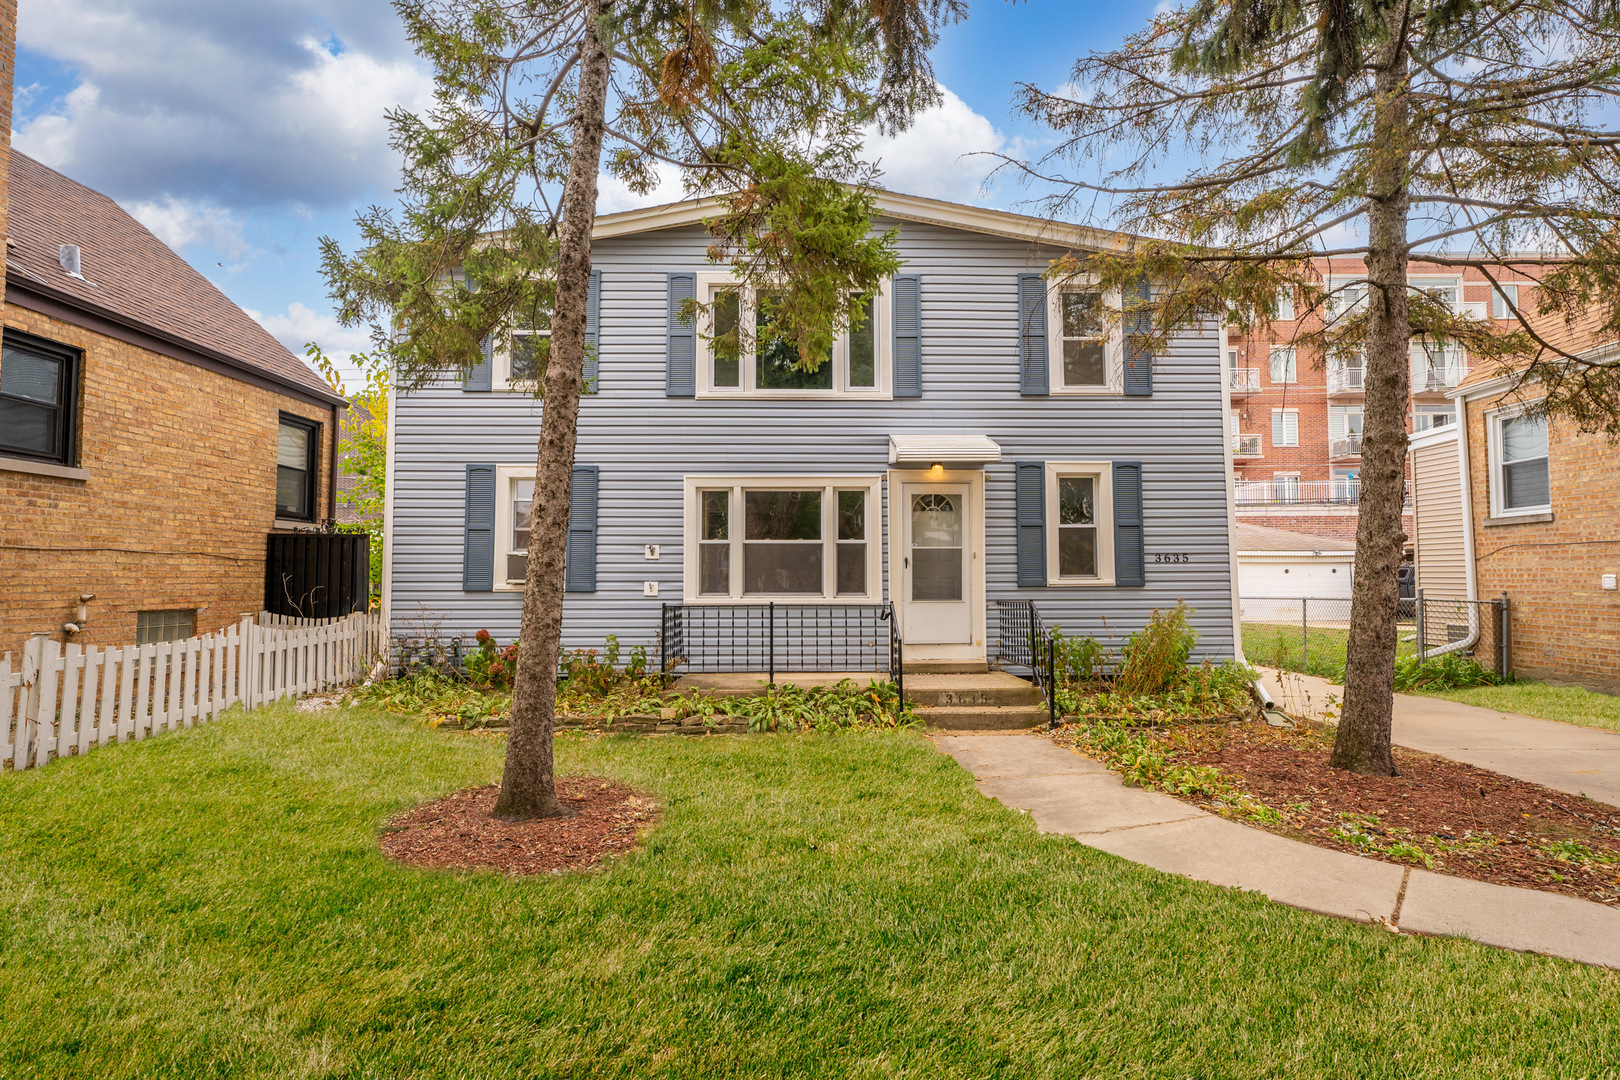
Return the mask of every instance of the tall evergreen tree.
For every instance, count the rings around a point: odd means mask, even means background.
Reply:
[[[1244,329],[1271,323],[1281,288],[1299,289],[1323,326],[1297,339],[1325,360],[1364,356],[1366,379],[1360,503],[1344,706],[1331,761],[1339,768],[1393,776],[1391,735],[1410,343],[1461,342],[1477,361],[1516,371],[1523,394],[1542,412],[1620,437],[1620,368],[1571,355],[1550,344],[1539,328],[1598,308],[1606,335],[1620,335],[1620,137],[1613,104],[1620,85],[1620,6],[1611,0],[1202,0],[1154,21],[1114,51],[1084,56],[1061,94],[1022,86],[1020,107],[1061,134],[1057,148],[1040,160],[1004,163],[1053,189],[1047,208],[1059,216],[1107,213],[1142,240],[1088,260],[1087,271],[1118,287],[1149,277],[1156,285],[1150,334],[1158,339],[1175,327],[1226,319]],[[1519,311],[1513,330],[1465,315],[1410,284],[1410,259],[1446,267],[1476,269],[1493,282],[1506,267],[1539,279],[1537,312]],[[1326,256],[1364,262],[1365,272],[1325,281],[1310,260]],[[1343,301],[1365,288],[1365,304]]]
[[[894,131],[939,97],[927,57],[940,25],[965,13],[963,0],[395,0],[417,51],[433,64],[438,89],[428,114],[390,113],[394,143],[404,161],[400,209],[373,208],[358,218],[363,247],[351,255],[323,237],[323,266],[343,323],[371,325],[375,354],[388,357],[396,386],[406,392],[478,363],[485,338],[510,349],[516,325],[551,329],[538,355],[535,387],[543,403],[512,719],[497,814],[504,817],[556,816],[552,744],[564,587],[564,555],[579,400],[582,391],[592,228],[602,170],[644,195],[673,167],[689,195],[717,195],[710,256],[730,263],[746,282],[770,281],[781,297],[773,332],[797,345],[799,357],[817,358],[858,312],[857,297],[897,268],[893,234],[873,235],[873,170],[858,158],[863,131],[872,125]]]

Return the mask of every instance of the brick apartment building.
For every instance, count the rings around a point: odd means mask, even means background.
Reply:
[[[1293,343],[1296,336],[1321,328],[1320,314],[1307,312],[1294,296],[1281,298],[1279,318],[1267,331],[1245,336],[1229,331],[1225,351],[1231,410],[1231,429],[1237,518],[1240,522],[1353,540],[1357,521],[1364,378],[1361,366],[1330,364]],[[1499,293],[1477,269],[1460,270],[1414,261],[1409,270],[1411,283],[1446,298],[1456,309],[1484,317],[1507,318],[1507,299],[1525,310],[1535,310],[1531,279],[1506,270],[1495,275],[1505,286]],[[1454,405],[1446,395],[1467,376],[1471,364],[1459,346],[1427,347],[1414,341],[1411,353],[1412,393],[1408,409],[1408,430],[1416,434],[1454,421]],[[1327,287],[1350,286],[1336,300],[1339,308],[1361,302],[1366,285],[1349,285],[1366,275],[1361,260],[1323,259],[1315,266]]]
[[[0,357],[0,652],[15,651],[34,632],[86,644],[123,644],[208,633],[264,606],[267,533],[316,526],[333,518],[334,447],[343,400],[258,324],[111,200],[14,151],[10,154],[3,353]]]

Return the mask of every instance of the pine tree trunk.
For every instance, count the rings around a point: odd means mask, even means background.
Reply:
[[[1374,79],[1377,95],[1373,142],[1378,149],[1369,173],[1368,317],[1360,499],[1343,709],[1330,762],[1334,767],[1371,775],[1396,776],[1392,750],[1393,673],[1397,642],[1398,572],[1406,539],[1402,526],[1406,448],[1410,326],[1407,301],[1408,221],[1407,51],[1403,27],[1404,5],[1391,12],[1391,44]]]
[[[555,794],[553,740],[565,579],[565,560],[570,494],[584,362],[585,328],[593,227],[611,60],[597,30],[612,0],[591,0],[581,51],[576,120],[561,208],[555,301],[548,363],[544,374],[541,419],[517,671],[501,788],[494,812],[500,818],[558,817],[565,812]]]

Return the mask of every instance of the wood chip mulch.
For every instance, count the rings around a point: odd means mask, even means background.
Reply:
[[[657,803],[648,795],[602,777],[579,776],[556,779],[557,796],[570,813],[567,817],[505,822],[491,816],[499,789],[495,785],[463,791],[414,807],[391,820],[383,829],[379,843],[387,856],[412,866],[452,869],[491,868],[513,876],[584,869],[598,863],[603,857],[629,851],[658,816]]]
[[[1277,812],[1281,821],[1260,820],[1220,799],[1188,795],[1187,800],[1266,829],[1323,846],[1475,880],[1561,893],[1620,906],[1620,809],[1438,756],[1402,748],[1393,751],[1400,776],[1391,778],[1356,775],[1329,767],[1333,731],[1319,724],[1283,730],[1247,723],[1186,729],[1161,736],[1176,747],[1178,762],[1214,766],[1251,799]]]

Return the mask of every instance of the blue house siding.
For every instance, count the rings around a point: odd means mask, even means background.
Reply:
[[[599,391],[581,402],[577,462],[600,468],[596,592],[567,594],[563,631],[567,647],[597,647],[610,632],[627,644],[654,644],[661,606],[682,596],[683,476],[690,474],[880,474],[888,472],[888,435],[905,431],[982,433],[1001,445],[1003,461],[985,469],[985,542],[988,655],[995,656],[995,599],[1033,598],[1047,623],[1120,641],[1154,610],[1187,600],[1200,638],[1198,654],[1224,659],[1233,653],[1221,371],[1215,327],[1182,335],[1154,364],[1152,397],[1022,396],[1019,379],[1017,274],[1041,271],[1061,250],[942,226],[903,222],[898,240],[905,273],[921,275],[922,397],[890,400],[715,400],[666,396],[667,273],[708,269],[701,227],[680,227],[596,241],[592,264],[601,271]],[[394,501],[390,610],[395,634],[409,635],[424,613],[448,637],[488,630],[504,642],[519,632],[519,593],[462,591],[463,488],[467,463],[533,464],[541,405],[521,393],[465,393],[457,385],[398,395],[395,405]],[[1142,462],[1146,583],[1143,588],[1019,588],[1016,579],[1013,462],[1020,460],[1129,460]],[[888,507],[873,528],[886,544]],[[643,559],[645,544],[661,545],[659,561]],[[660,598],[642,596],[645,581],[659,582]],[[1154,556],[1174,554],[1189,561],[1157,564]]]

